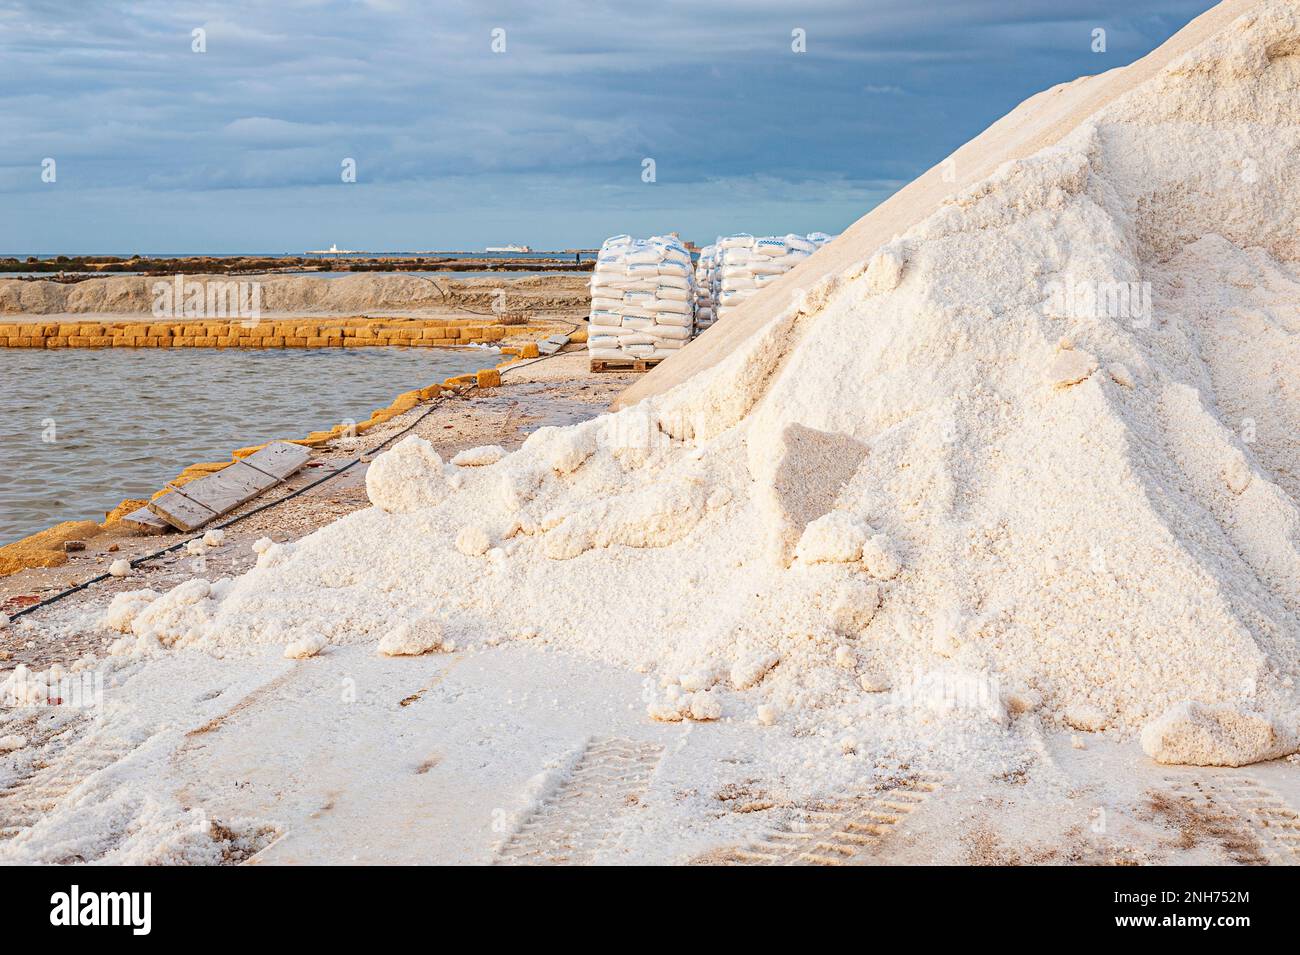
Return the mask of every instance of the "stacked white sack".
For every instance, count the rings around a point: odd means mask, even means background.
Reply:
[[[719,251],[715,243],[701,248],[697,261],[695,271],[695,331],[697,335],[712,325],[716,317],[716,307],[715,296],[718,290],[717,284],[718,262]]]
[[[815,233],[811,236],[796,235],[756,237],[746,234],[738,234],[719,239],[718,244],[721,258],[719,270],[720,288],[716,298],[715,313],[717,321],[723,319],[745,300],[753,296],[758,290],[775,281],[814,252],[830,238],[823,233]]]
[[[693,337],[694,315],[693,271],[690,254],[676,236],[654,236],[643,241],[621,234],[605,241],[598,256],[592,280],[592,299],[588,342],[590,358],[610,360],[642,360],[663,358],[685,345]]]

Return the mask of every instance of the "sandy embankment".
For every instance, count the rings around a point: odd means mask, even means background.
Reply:
[[[184,276],[185,283],[258,283],[262,317],[357,315],[387,317],[395,315],[440,316],[460,313],[494,315],[506,312],[526,312],[558,317],[585,314],[589,304],[588,277],[580,273],[521,277],[437,278],[357,273],[338,278],[306,276],[236,276],[206,275]],[[0,278],[0,314],[17,321],[63,317],[152,316],[157,282],[168,280],[153,276],[89,278],[76,284]],[[170,320],[187,317],[179,314],[166,317]],[[203,314],[200,318],[222,317]]]

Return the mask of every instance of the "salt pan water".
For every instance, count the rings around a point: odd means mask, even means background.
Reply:
[[[69,519],[101,519],[124,498],[147,497],[191,463],[228,460],[232,450],[276,438],[296,438],[347,420],[362,420],[403,392],[496,363],[495,349],[365,349],[185,350],[157,349],[0,349],[0,433],[6,465],[0,472],[0,545]]]

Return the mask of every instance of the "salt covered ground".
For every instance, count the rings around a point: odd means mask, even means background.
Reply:
[[[877,756],[872,743],[849,752],[750,722],[655,724],[644,719],[641,676],[526,644],[390,660],[358,647],[339,648],[297,663],[272,652],[233,661],[187,650],[147,663],[127,663],[111,678],[102,717],[80,719],[54,707],[5,728],[29,734],[31,745],[6,759],[0,810],[9,838],[0,842],[4,862],[303,863],[923,863],[1205,863],[1294,864],[1300,860],[1300,777],[1286,761],[1228,771],[1155,766],[1134,745],[1090,735],[1081,750],[1077,734],[1047,733],[1023,723],[991,762],[975,750],[994,741],[967,737],[969,751],[954,759],[950,734],[919,739],[906,759]]]

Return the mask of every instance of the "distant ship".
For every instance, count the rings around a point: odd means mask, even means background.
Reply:
[[[492,253],[506,252],[511,253],[525,253],[533,251],[528,245],[516,245],[512,244],[502,246],[486,247],[484,251]]]
[[[331,244],[330,248],[326,250],[310,250],[305,254],[312,255],[335,255],[358,254],[352,250],[340,249],[334,244]]]

